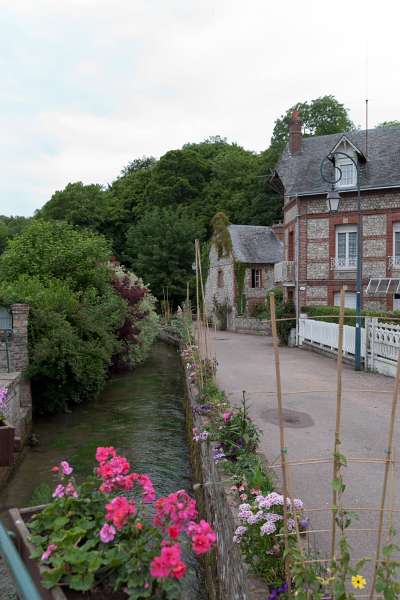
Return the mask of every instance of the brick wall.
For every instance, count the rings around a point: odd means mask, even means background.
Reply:
[[[333,302],[334,295],[343,285],[347,285],[350,292],[355,290],[356,270],[336,270],[332,267],[331,260],[336,255],[336,238],[335,229],[337,225],[358,224],[357,197],[355,193],[344,193],[342,197],[339,214],[329,215],[325,196],[301,198],[284,197],[284,229],[285,256],[287,259],[288,241],[288,232],[294,228],[293,216],[299,214],[300,253],[299,258],[299,287],[305,287],[304,291],[299,292],[300,305],[309,304],[324,304]],[[363,290],[365,290],[371,277],[381,277],[400,276],[400,268],[389,269],[388,258],[393,252],[393,224],[400,222],[400,190],[362,192],[363,244]],[[363,303],[365,307],[385,309],[392,309],[393,296],[374,298],[369,298],[363,293]]]

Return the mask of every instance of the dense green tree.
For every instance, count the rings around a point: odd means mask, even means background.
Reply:
[[[384,121],[381,123],[376,126],[378,127],[387,127],[396,126],[400,126],[400,121],[398,120],[387,120],[389,121]]]
[[[185,299],[187,281],[193,277],[192,267],[194,260],[194,240],[202,232],[197,221],[188,215],[184,209],[154,208],[152,210],[144,214],[143,218],[129,229],[127,237],[126,252],[126,260],[135,272],[140,273],[145,283],[149,283],[153,294],[161,300],[168,287],[168,294],[175,305]]]
[[[7,244],[7,241],[11,239],[20,233],[24,229],[31,219],[26,217],[18,216],[6,216],[0,215],[0,254],[3,252]]]
[[[307,136],[318,135],[325,135],[347,131],[356,128],[349,117],[347,109],[333,95],[327,95],[308,102],[298,102],[286,111],[281,117],[276,120],[271,141],[272,144],[283,144],[287,142],[288,138],[288,124],[294,110],[299,111],[303,125],[303,135]]]

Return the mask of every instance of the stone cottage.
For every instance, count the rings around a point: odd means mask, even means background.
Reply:
[[[255,304],[264,302],[268,291],[274,286],[274,265],[282,260],[283,254],[283,245],[270,226],[228,225],[228,230],[231,243],[229,251],[220,253],[214,243],[211,247],[209,257],[209,268],[205,292],[207,313],[209,317],[215,316],[215,303],[222,304],[226,303],[229,307],[228,328],[235,329],[234,322],[237,315],[243,315],[251,316]]]
[[[284,222],[283,226],[284,258],[275,268],[275,284],[284,286],[286,297],[294,300],[299,307],[312,304],[333,305],[339,303],[339,292],[343,284],[347,286],[345,301],[347,307],[356,307],[356,275],[358,236],[361,230],[362,268],[362,306],[369,309],[389,310],[400,309],[400,127],[396,126],[303,138],[300,113],[295,111],[289,124],[289,141],[276,168],[273,181],[281,190],[284,203]],[[329,156],[338,177],[331,186],[321,178],[321,162]],[[357,208],[357,173],[360,173],[361,210],[359,215]],[[339,201],[333,207],[332,196]]]

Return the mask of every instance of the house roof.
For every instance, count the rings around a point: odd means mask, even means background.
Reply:
[[[232,242],[232,250],[234,257],[238,262],[251,263],[275,264],[283,259],[283,243],[277,239],[271,227],[261,226],[237,225],[229,225],[228,227]]]
[[[276,168],[276,173],[282,181],[286,194],[296,196],[326,193],[328,184],[321,179],[320,166],[322,159],[330,153],[344,136],[358,149],[365,154],[366,130],[358,130],[351,132],[303,138],[301,153],[292,156],[287,145]],[[400,186],[400,125],[390,127],[380,127],[368,130],[368,146],[367,159],[360,162],[360,181],[362,189],[375,189]]]

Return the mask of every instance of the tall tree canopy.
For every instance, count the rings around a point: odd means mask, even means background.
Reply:
[[[271,141],[272,145],[276,143],[281,144],[286,143],[288,139],[288,124],[294,110],[299,111],[303,126],[303,135],[307,136],[332,134],[352,130],[355,126],[348,116],[348,109],[332,95],[327,95],[308,102],[298,102],[286,111],[281,117],[276,120]]]

